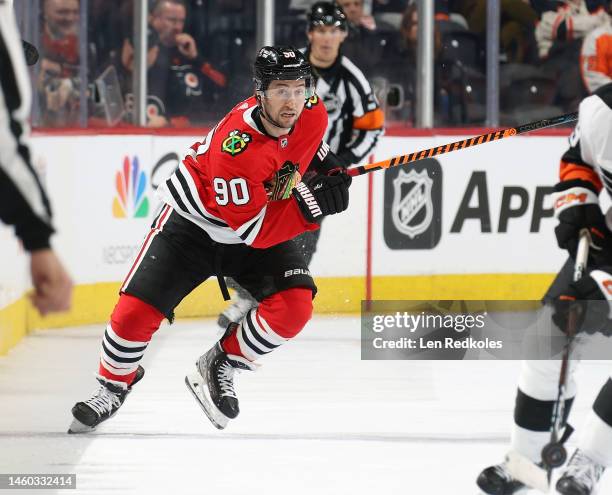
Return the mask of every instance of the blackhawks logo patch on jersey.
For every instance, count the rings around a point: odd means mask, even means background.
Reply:
[[[228,137],[223,140],[222,145],[222,151],[227,153],[231,155],[231,156],[235,156],[245,151],[248,145],[252,138],[248,133],[238,130],[234,130],[229,133]]]
[[[318,104],[320,100],[317,94],[313,94],[306,102],[305,106],[307,109],[311,109],[312,108]]]
[[[287,199],[290,197],[292,189],[301,181],[301,175],[298,170],[299,166],[296,164],[289,161],[286,161],[280,169],[275,174],[269,182],[265,183],[265,187],[269,201]]]

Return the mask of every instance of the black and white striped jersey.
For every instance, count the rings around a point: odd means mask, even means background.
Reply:
[[[359,163],[375,146],[379,137],[384,132],[384,116],[377,99],[368,81],[360,69],[345,56],[340,55],[331,67],[323,69],[312,65],[313,73],[316,78],[316,95],[324,104],[328,114],[328,125],[324,139],[330,146],[332,151],[338,155],[347,165]],[[308,57],[309,49],[302,49]]]
[[[31,93],[29,76],[25,62],[22,43],[18,33],[12,5],[0,0],[0,220],[12,226],[28,251],[49,247],[49,238],[53,230],[51,226],[51,211],[48,199],[37,174],[32,165],[28,144],[26,140],[29,133],[28,120],[31,106]]]

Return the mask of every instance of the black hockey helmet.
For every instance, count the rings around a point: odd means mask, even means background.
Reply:
[[[308,29],[309,31],[318,26],[334,26],[346,31],[347,29],[347,18],[342,8],[338,5],[332,2],[321,1],[313,4],[310,12],[308,15]]]
[[[305,80],[306,86],[309,91],[313,85],[311,67],[309,62],[299,50],[291,46],[264,46],[258,53],[254,65],[254,79],[256,87],[256,91],[265,91],[272,80]]]

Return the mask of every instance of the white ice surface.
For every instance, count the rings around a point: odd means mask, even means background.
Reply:
[[[89,436],[70,436],[65,433],[71,419],[70,408],[77,401],[87,398],[97,385],[94,378],[103,326],[35,332],[0,360],[0,473],[77,473],[77,490],[66,491],[38,490],[31,493],[125,494],[340,495],[478,494],[474,479],[482,468],[501,460],[507,448],[519,362],[507,361],[360,361],[359,318],[316,317],[296,339],[265,358],[259,371],[236,376],[242,412],[222,433],[210,424],[182,382],[200,353],[217,341],[217,330],[212,320],[194,320],[162,326],[143,358],[146,374],[117,415]],[[579,374],[579,394],[572,416],[573,424],[579,427],[595,395],[610,373],[610,364],[585,361]],[[605,477],[599,494],[612,494],[612,474]],[[2,493],[30,493],[24,490]]]

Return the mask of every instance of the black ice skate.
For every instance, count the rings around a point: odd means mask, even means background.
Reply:
[[[605,467],[595,462],[578,449],[574,453],[559,480],[557,481],[556,488],[559,494],[564,495],[590,495],[594,494],[597,485],[605,469]]]
[[[234,390],[233,378],[236,370],[256,370],[256,365],[242,357],[225,354],[219,341],[209,351],[200,357],[196,363],[197,371],[185,377],[185,381],[187,386],[201,406],[207,416],[216,428],[223,429],[227,426],[229,420],[237,417],[239,413],[238,399]],[[229,334],[238,324],[232,323],[228,328],[225,335]]]
[[[507,470],[505,463],[491,466],[483,470],[479,475],[477,479],[477,483],[480,489],[485,493],[489,495],[514,495],[527,491],[525,485],[511,476]]]
[[[89,432],[94,430],[97,425],[113,416],[118,410],[124,402],[134,384],[141,380],[145,372],[144,368],[139,365],[134,380],[130,386],[122,382],[108,380],[100,376],[96,377],[100,385],[92,397],[82,402],[78,402],[72,409],[73,421],[69,428],[68,433],[72,434]]]

